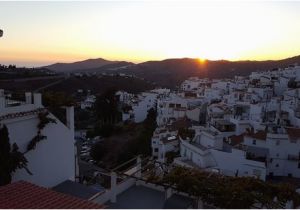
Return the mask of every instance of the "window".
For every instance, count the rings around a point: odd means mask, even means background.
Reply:
[[[155,147],[154,152],[158,152],[158,148],[156,148]]]
[[[280,145],[280,140],[277,140],[276,143],[276,145]]]
[[[256,145],[256,140],[253,140],[252,144],[253,142],[253,145]]]
[[[279,167],[279,164],[276,164],[275,167]]]

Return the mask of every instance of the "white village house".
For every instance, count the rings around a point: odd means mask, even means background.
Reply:
[[[32,175],[28,174],[25,169],[18,169],[13,175],[13,182],[20,180],[27,181],[40,186],[48,187],[52,187],[66,180],[75,180],[75,176],[77,168],[76,158],[75,157],[76,153],[74,143],[74,111],[73,107],[66,107],[66,125],[59,120],[50,112],[48,116],[56,121],[56,123],[48,123],[41,132],[47,138],[37,143],[36,148],[27,152],[27,146],[33,137],[36,136],[38,131],[37,126],[39,122],[38,114],[47,111],[42,104],[41,94],[37,93],[26,93],[25,97],[26,101],[12,101],[5,97],[4,90],[0,90],[0,124],[5,124],[8,129],[10,141],[11,144],[16,143],[18,146],[20,151],[24,153],[28,161],[28,168],[32,173]]]

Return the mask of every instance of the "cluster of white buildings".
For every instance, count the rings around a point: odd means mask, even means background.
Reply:
[[[84,100],[80,102],[80,108],[83,109],[92,108],[96,101],[96,96],[94,95],[88,94]]]
[[[231,176],[253,176],[265,180],[267,176],[279,176],[300,177],[300,66],[291,66],[287,68],[263,72],[254,72],[248,77],[237,76],[233,79],[216,79],[212,80],[193,77],[183,82],[179,91],[171,92],[157,98],[157,121],[158,127],[153,134],[152,143],[153,157],[162,162],[166,162],[166,155],[170,152],[178,154],[172,163],[188,167],[195,167],[203,170],[215,172]],[[190,126],[186,128],[195,133],[193,138],[183,138],[178,130],[167,129],[174,123],[184,119],[190,121]]]
[[[158,97],[164,96],[165,95],[169,93],[171,91],[168,89],[155,89],[150,91],[139,93],[141,94],[134,94],[128,93],[124,91],[119,91],[115,94],[119,101],[121,105],[122,113],[122,120],[125,121],[132,121],[138,123],[139,123],[145,120],[147,116],[149,110],[156,107]]]

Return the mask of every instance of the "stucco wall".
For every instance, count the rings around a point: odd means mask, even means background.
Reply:
[[[46,187],[52,187],[68,179],[74,180],[75,172],[75,160],[74,137],[74,132],[73,132],[58,120],[56,119],[57,124],[49,124],[43,129],[42,134],[48,137],[37,144],[35,149],[26,153],[25,157],[28,159],[28,168],[34,175],[29,175],[24,169],[18,170],[16,172],[13,176],[13,181],[22,180],[28,181],[35,184]],[[37,133],[37,129],[36,127],[39,121],[37,116],[31,116],[29,117],[3,121],[7,125],[11,144],[15,142],[19,147],[21,152],[25,152],[28,144]],[[53,115],[48,115],[52,118],[56,118]]]

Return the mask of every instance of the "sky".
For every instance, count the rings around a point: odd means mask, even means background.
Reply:
[[[0,28],[5,32],[0,39],[0,64],[15,64],[19,66],[40,66],[58,62],[70,62],[92,58],[102,58],[110,60],[124,60],[137,63],[149,60],[158,60],[187,57],[215,60],[223,59],[234,60],[255,60],[280,59],[300,55],[300,2],[256,1],[153,1],[94,1],[40,2],[36,1],[26,2],[0,2]]]

